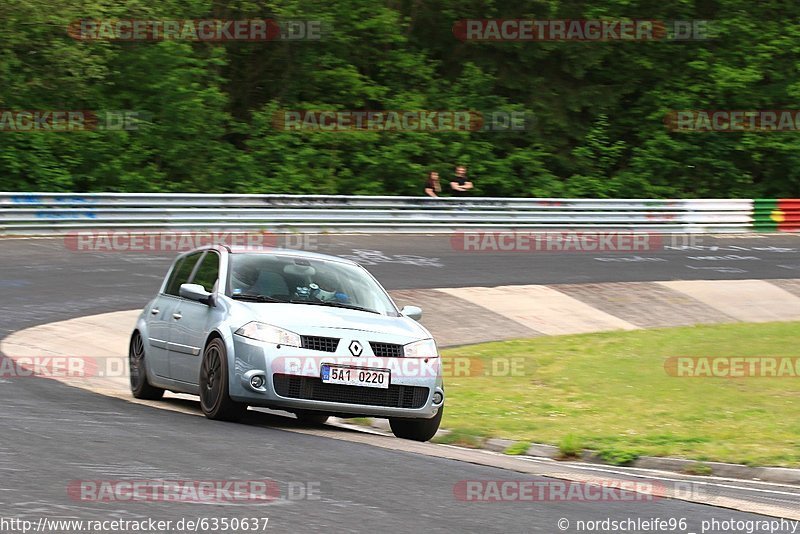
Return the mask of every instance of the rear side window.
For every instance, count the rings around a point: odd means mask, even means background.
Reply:
[[[211,292],[219,276],[219,258],[218,254],[209,251],[202,260],[192,281],[192,283],[202,285],[206,291]]]
[[[179,289],[182,284],[187,283],[195,265],[202,253],[194,253],[178,261],[174,267],[166,287],[165,289],[165,293],[170,295],[179,296]]]

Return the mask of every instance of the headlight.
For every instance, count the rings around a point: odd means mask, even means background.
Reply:
[[[408,358],[437,358],[439,355],[434,339],[427,339],[405,345],[404,348],[404,356]]]
[[[239,328],[235,333],[241,336],[265,342],[296,347],[300,347],[301,343],[300,336],[296,333],[273,326],[264,323],[253,321]]]

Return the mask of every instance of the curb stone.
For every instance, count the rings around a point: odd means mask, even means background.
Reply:
[[[769,482],[783,484],[800,485],[800,469],[776,467],[753,467],[744,465],[719,462],[690,460],[677,458],[641,456],[625,467],[676,472],[682,474],[687,474],[690,468],[698,466],[705,466],[711,469],[709,476]],[[535,443],[530,445],[525,455],[520,456],[526,456],[560,460],[562,454],[557,446]],[[480,448],[495,452],[503,452],[509,447],[519,442],[513,440],[494,438],[490,438],[483,441]],[[583,450],[580,460],[584,462],[605,465],[611,465],[600,458],[595,450]],[[372,419],[370,426],[375,429],[386,431],[390,431],[388,421],[384,419]],[[436,435],[440,436],[448,434],[450,430],[442,429]]]
[[[560,451],[558,447],[550,445],[540,444],[531,444],[526,453],[527,456],[542,457],[546,458],[555,459],[560,457]]]
[[[378,419],[372,418],[370,426],[373,428],[389,432],[391,432],[391,430],[388,419]]]
[[[494,438],[489,438],[482,443],[482,449],[490,450],[496,452],[503,452],[510,446],[517,443],[513,440]]]
[[[625,467],[669,471],[687,475],[690,468],[698,466],[705,466],[711,469],[709,476],[761,481],[785,484],[800,485],[800,469],[773,467],[753,467],[744,465],[719,462],[690,460],[677,458],[641,456]],[[537,456],[552,459],[560,459],[560,453],[558,447],[541,444],[534,444],[528,449],[527,456]],[[581,456],[581,461],[594,464],[611,465],[600,458],[595,451],[585,450]]]

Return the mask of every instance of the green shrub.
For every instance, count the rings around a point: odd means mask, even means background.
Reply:
[[[579,438],[573,434],[568,434],[562,438],[558,445],[562,459],[570,459],[580,457],[583,450],[582,444]]]
[[[527,441],[518,441],[508,447],[504,450],[504,454],[511,455],[525,455],[530,447],[531,443]]]

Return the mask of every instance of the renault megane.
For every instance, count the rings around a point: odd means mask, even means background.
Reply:
[[[175,260],[154,299],[143,309],[131,338],[129,354],[131,388],[135,398],[160,399],[166,390],[199,395],[202,412],[210,419],[238,420],[251,405],[292,411],[305,424],[322,424],[331,416],[388,418],[395,436],[426,442],[436,433],[443,415],[444,393],[439,354],[433,337],[419,322],[422,311],[412,305],[399,310],[385,290],[368,271],[356,263],[333,256],[283,249],[257,250],[216,245],[187,252]]]

